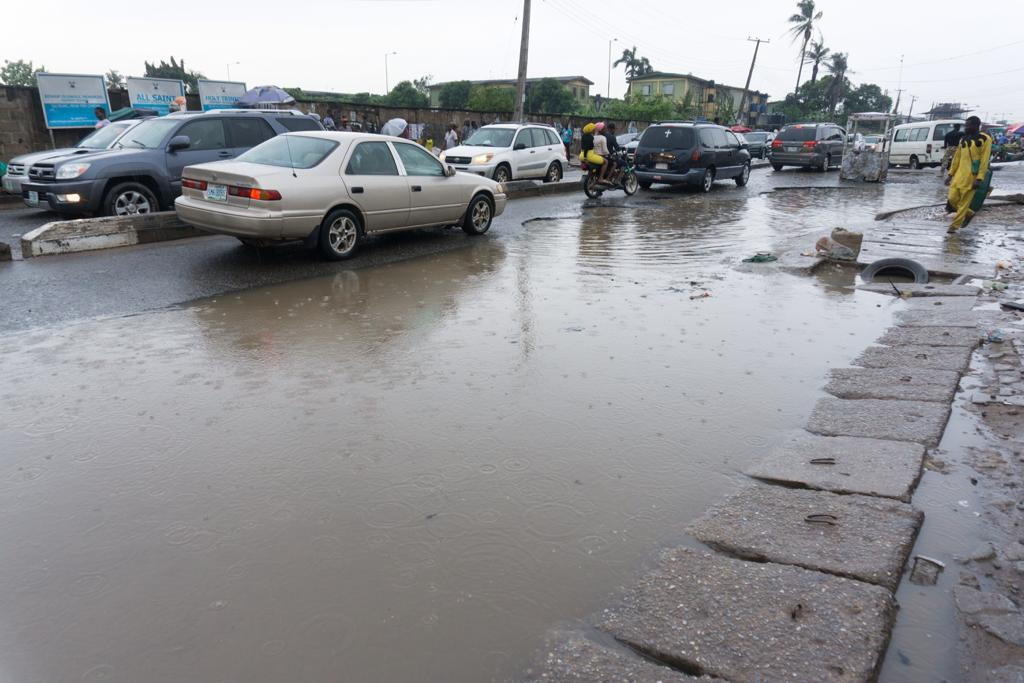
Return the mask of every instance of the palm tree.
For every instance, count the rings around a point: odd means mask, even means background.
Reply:
[[[794,93],[798,92],[803,66],[806,56],[806,49],[814,28],[814,22],[821,19],[822,11],[815,12],[815,0],[799,0],[798,5],[799,12],[792,15],[789,19],[789,23],[793,24],[789,30],[793,37],[793,42],[802,37],[802,44],[798,75]]]
[[[804,58],[804,63],[812,65],[811,83],[815,83],[819,72],[819,68],[821,64],[830,54],[830,49],[824,46],[821,34],[819,32],[819,39],[810,43],[810,48],[808,49]]]
[[[621,57],[613,63],[613,68],[621,65],[625,65],[627,80],[633,80],[634,78],[642,76],[652,72],[653,68],[647,57],[637,57],[637,49],[635,45],[630,49],[624,49]]]
[[[829,85],[826,95],[829,106],[829,111],[830,115],[834,115],[839,101],[843,98],[847,72],[849,74],[847,55],[846,53],[832,53],[830,61],[825,65],[832,77],[832,81]]]

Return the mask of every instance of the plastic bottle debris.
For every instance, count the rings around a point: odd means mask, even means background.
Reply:
[[[996,329],[989,332],[985,340],[986,342],[993,343],[1001,343],[1005,341],[1005,338],[1001,329]]]
[[[1012,268],[1012,264],[1009,260],[1001,259],[996,261],[996,268],[1000,270],[1006,270]]]
[[[692,300],[706,298],[710,297],[711,293],[709,291],[705,291],[698,294],[693,294],[688,297]]]
[[[743,262],[750,263],[760,263],[776,261],[778,257],[768,252],[759,252],[752,256],[744,259]]]

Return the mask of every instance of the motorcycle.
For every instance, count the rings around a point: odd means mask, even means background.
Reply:
[[[625,150],[620,150],[611,155],[616,162],[616,168],[607,180],[607,184],[598,183],[600,167],[588,164],[584,159],[581,163],[581,170],[583,174],[583,189],[588,198],[599,198],[605,191],[614,190],[623,190],[627,196],[631,196],[637,192],[639,185],[633,164],[629,159]]]

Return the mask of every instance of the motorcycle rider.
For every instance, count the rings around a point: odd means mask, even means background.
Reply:
[[[619,168],[619,165],[615,154],[619,151],[620,147],[617,141],[616,130],[616,125],[612,122],[605,122],[604,133],[607,142],[609,153],[608,162],[609,160],[609,167],[607,173],[608,179],[614,179]]]
[[[604,133],[605,124],[600,122],[595,125],[594,136],[594,153],[602,158],[598,180],[599,184],[609,184],[608,177],[609,166],[611,165],[608,141]]]
[[[596,127],[594,123],[587,123],[582,130],[580,161],[599,168],[603,171],[605,163],[605,159],[595,151],[595,133]],[[599,136],[606,146],[603,136]]]

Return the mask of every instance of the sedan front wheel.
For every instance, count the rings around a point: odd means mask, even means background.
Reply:
[[[327,260],[341,260],[349,258],[356,250],[360,240],[359,218],[351,211],[347,209],[338,209],[328,214],[321,226],[319,242],[320,251]]]

